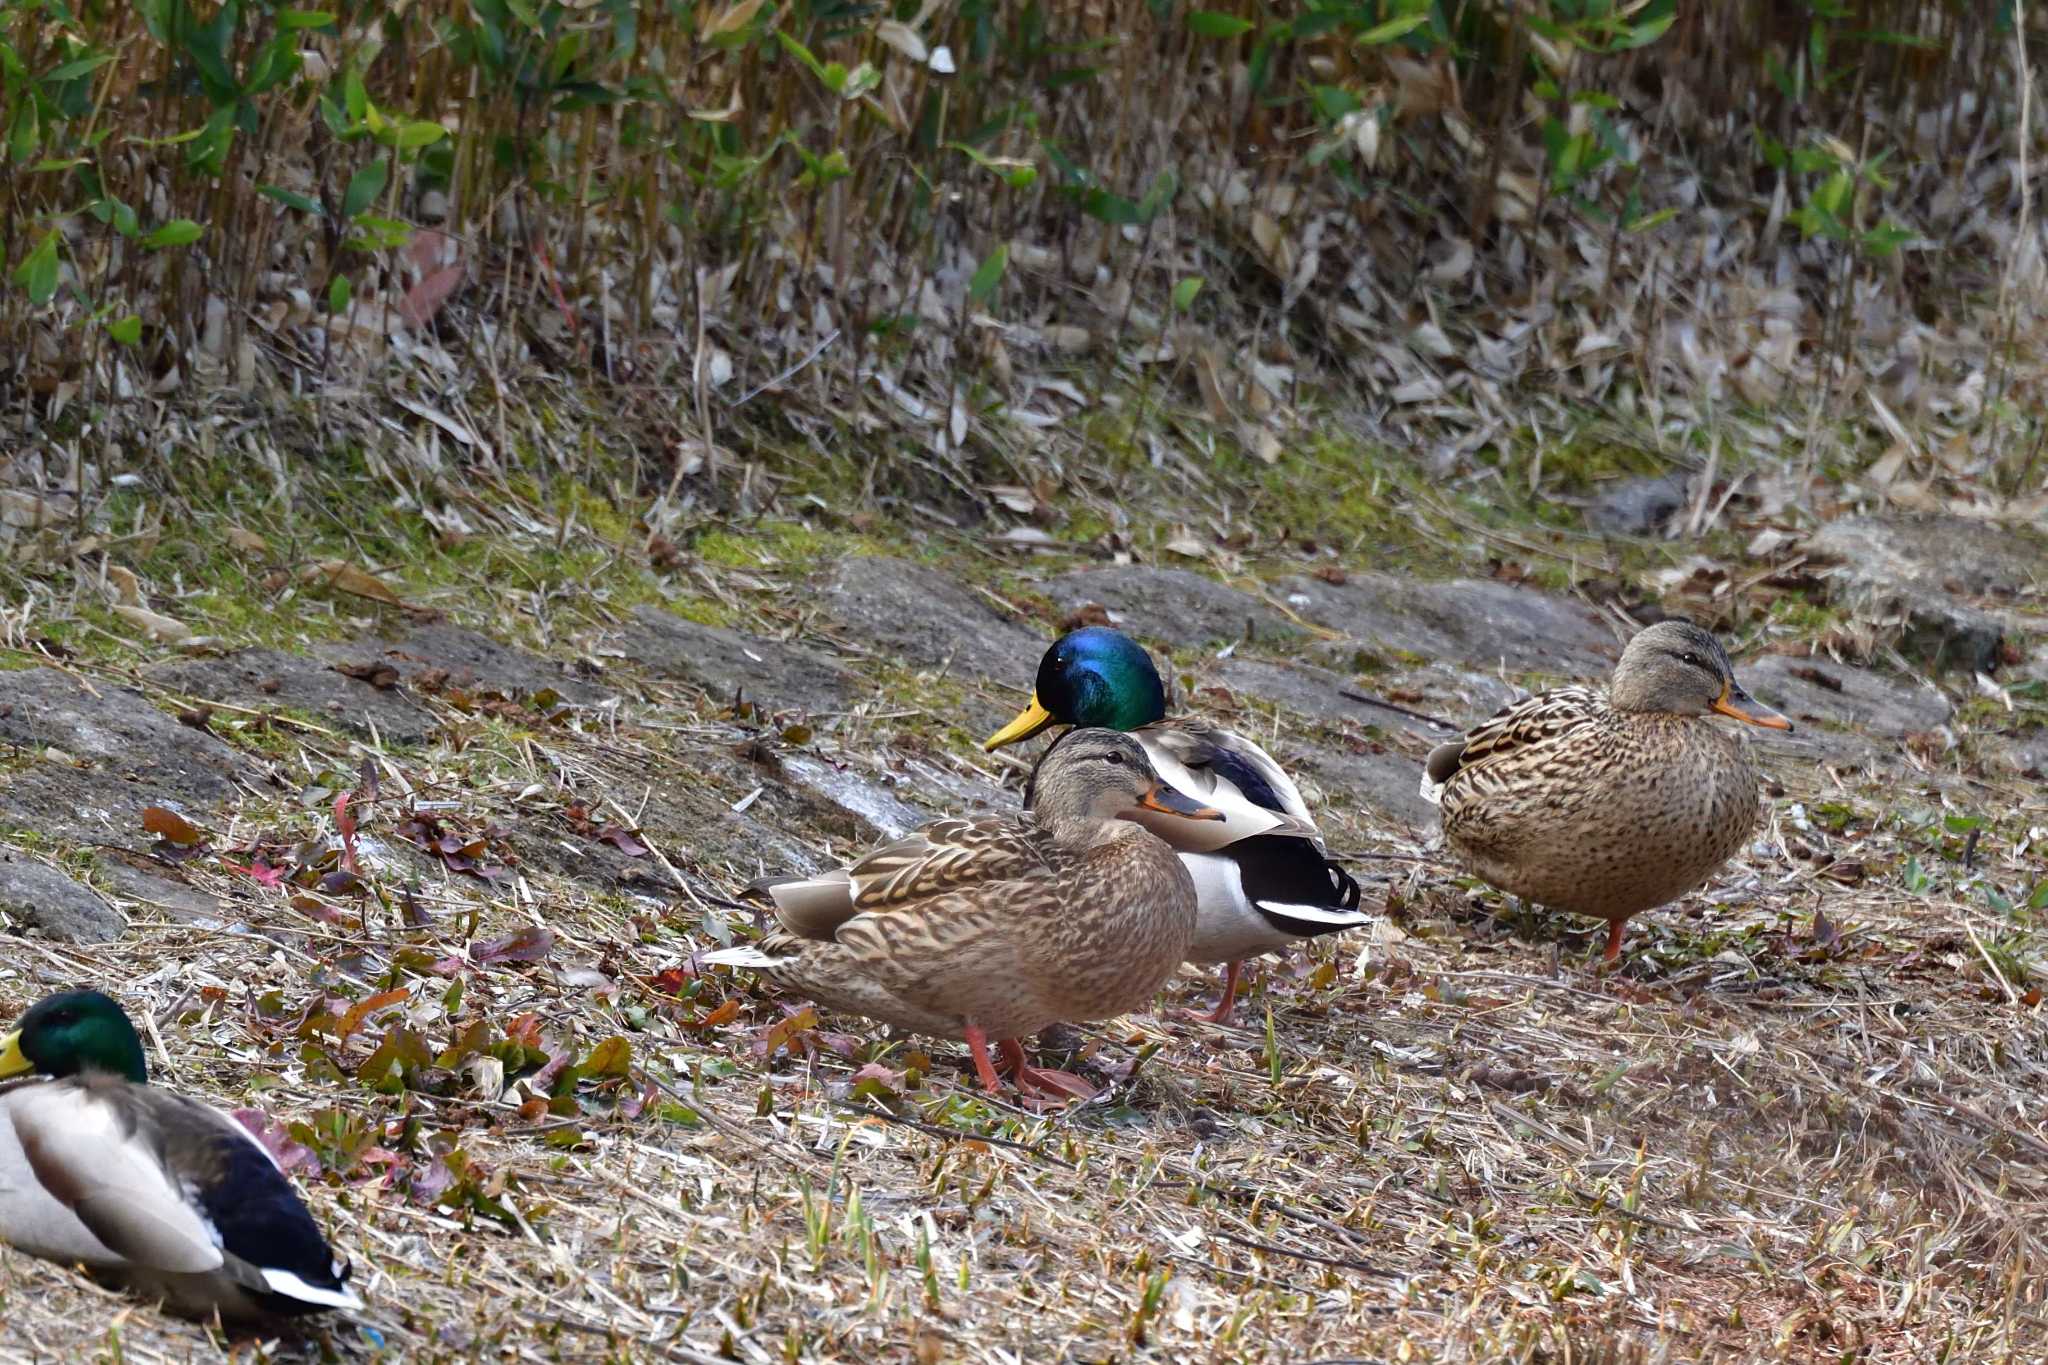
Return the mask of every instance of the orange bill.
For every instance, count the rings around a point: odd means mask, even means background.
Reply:
[[[1756,726],[1789,732],[1794,728],[1792,722],[1781,713],[1755,700],[1739,685],[1731,680],[1725,683],[1720,697],[1711,705],[1714,711]]]
[[[1157,785],[1137,803],[1143,808],[1190,819],[1223,821],[1226,817],[1222,812],[1212,807],[1200,805],[1174,789],[1163,785]]]

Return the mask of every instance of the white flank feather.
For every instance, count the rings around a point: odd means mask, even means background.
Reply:
[[[700,959],[703,963],[758,969],[768,969],[781,965],[784,960],[752,947],[732,947],[703,954]]]

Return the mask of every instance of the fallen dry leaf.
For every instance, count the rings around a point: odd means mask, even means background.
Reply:
[[[271,551],[267,542],[262,536],[238,526],[229,526],[225,533],[226,538],[231,546],[242,553],[267,557]]]
[[[382,580],[347,561],[329,560],[308,565],[299,572],[299,580],[306,585],[323,587],[393,606],[403,606],[403,600],[398,593]]]
[[[175,643],[190,639],[194,633],[191,628],[175,619],[139,606],[117,603],[111,610],[119,617],[147,633],[153,640],[163,643]]]

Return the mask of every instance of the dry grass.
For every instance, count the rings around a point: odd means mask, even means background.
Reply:
[[[150,1017],[149,1050],[163,1082],[297,1124],[328,1169],[305,1183],[372,1307],[314,1342],[227,1350],[413,1359],[1072,1360],[2032,1360],[2047,1350],[2036,1227],[2048,1205],[2040,1007],[1986,965],[2041,956],[2030,918],[1986,910],[1985,886],[2026,893],[2048,881],[2039,786],[1985,775],[1997,727],[1958,725],[1959,748],[1901,753],[1887,777],[1782,761],[1771,827],[1702,899],[1645,917],[1627,971],[1595,977],[1585,925],[1516,918],[1433,861],[1416,835],[1328,809],[1333,845],[1360,855],[1387,922],[1265,971],[1238,1029],[1136,1017],[1072,1040],[1118,1086],[1100,1101],[1044,1117],[977,1094],[955,1046],[877,1042],[857,1019],[789,1023],[793,1009],[742,978],[691,973],[720,895],[759,867],[705,855],[708,822],[737,802],[798,839],[843,848],[847,831],[784,799],[748,725],[714,699],[612,660],[603,685],[622,699],[553,724],[437,708],[446,727],[422,748],[381,748],[310,730],[265,739],[286,787],[373,761],[384,797],[363,823],[376,899],[323,895],[318,919],[202,858],[186,872],[233,907],[228,928],[204,931],[137,905],[127,940],[88,950],[11,937],[0,963],[0,998],[9,1013],[61,982],[107,983]],[[0,1358],[211,1359],[208,1337],[30,1259],[0,1251]],[[1014,696],[856,656],[870,686],[849,713],[815,719],[821,752],[867,774],[910,762],[977,780],[1015,769],[938,741],[950,710],[1012,704]],[[533,1013],[542,1052],[584,1060],[613,1035],[631,1042],[631,1078],[592,1074],[536,1105],[512,1065],[422,1063],[390,1094],[365,1085],[360,1066],[402,1024],[436,1053],[477,1020],[498,1040]],[[392,840],[399,795],[454,800],[462,820],[505,825],[525,860],[504,886],[436,872]],[[476,582],[430,592],[434,604],[571,654],[604,657],[619,617],[613,576],[594,572],[580,595],[500,624]],[[629,896],[565,874],[596,854],[543,818],[572,790],[644,829],[661,895]],[[699,586],[763,634],[826,640],[791,592],[805,565],[746,572],[699,565]],[[251,794],[221,837],[330,838],[324,803]],[[537,924],[556,936],[542,961],[461,962],[464,949]],[[386,988],[410,992],[345,1029],[303,1022]],[[124,679],[134,655],[107,650],[69,665],[103,685]],[[1198,1004],[1214,984],[1188,975],[1163,1003]],[[1946,817],[1983,818],[1967,856]],[[899,1078],[854,1088],[874,1060]]]

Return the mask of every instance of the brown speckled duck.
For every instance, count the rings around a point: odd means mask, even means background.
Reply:
[[[1160,783],[1138,742],[1113,731],[1081,728],[1062,738],[1039,770],[1036,808],[1025,814],[941,821],[872,851],[850,866],[812,878],[764,883],[780,925],[756,946],[706,953],[704,961],[760,969],[778,984],[821,1003],[925,1034],[966,1040],[985,1088],[1001,1088],[989,1051],[991,1039],[1011,1080],[1026,1095],[1094,1093],[1080,1078],[1028,1065],[1019,1038],[1057,1022],[1107,1019],[1147,1003],[1186,957],[1196,922],[1195,887],[1171,847],[1126,816],[1141,809],[1199,821],[1219,815]]]
[[[1606,696],[1584,687],[1563,687],[1520,700],[1427,757],[1422,794],[1440,806],[1445,844],[1484,881],[1528,901],[1610,921],[1604,962],[1617,959],[1627,918],[1687,894],[1737,851],[1756,825],[1759,809],[1758,779],[1741,738],[1713,722],[1716,714],[1770,729],[1791,730],[1787,718],[1754,700],[1734,679],[1731,662],[1712,635],[1690,622],[1669,619],[1638,632],[1624,650]]]

